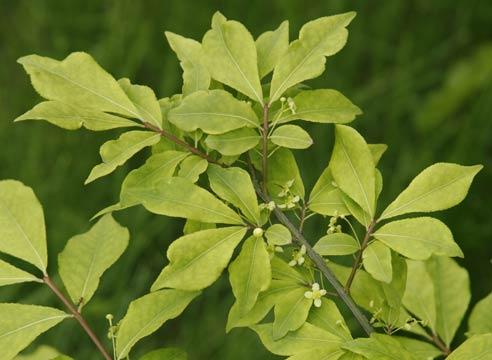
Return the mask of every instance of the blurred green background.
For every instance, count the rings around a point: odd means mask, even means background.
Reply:
[[[390,146],[381,163],[385,184],[381,205],[387,204],[424,167],[439,161],[486,165],[475,182],[467,199],[457,208],[438,214],[449,225],[466,256],[461,263],[471,272],[473,303],[491,291],[492,226],[490,222],[492,194],[492,2],[483,0],[353,1],[331,0],[322,1],[264,0],[237,1],[143,0],[28,1],[0,0],[0,179],[16,178],[33,187],[44,206],[48,231],[51,271],[55,272],[56,256],[70,236],[88,230],[90,217],[100,209],[116,201],[121,182],[128,171],[142,162],[144,155],[135,158],[112,175],[85,187],[83,182],[91,168],[99,162],[98,146],[118,133],[68,132],[41,122],[13,124],[11,120],[40,101],[16,58],[33,53],[60,59],[77,50],[88,51],[106,69],[116,77],[129,77],[135,82],[151,86],[161,98],[181,91],[181,72],[178,62],[162,36],[165,29],[199,40],[209,27],[210,19],[215,9],[244,23],[254,35],[274,28],[284,19],[290,20],[291,38],[295,39],[302,24],[314,18],[356,9],[358,15],[351,25],[348,44],[338,55],[328,58],[326,72],[311,85],[338,89],[365,111],[353,124],[370,142],[384,142]],[[167,245],[179,235],[183,222],[153,215],[138,207],[117,215],[118,220],[130,228],[132,237],[129,248],[120,261],[106,273],[94,300],[86,308],[86,314],[101,336],[106,332],[105,314],[110,312],[120,319],[131,300],[144,294],[164,264]],[[135,349],[137,355],[159,346],[178,345],[188,350],[192,359],[277,359],[266,351],[253,333],[247,330],[234,330],[226,336],[224,329],[227,313],[232,300],[227,279],[223,278],[190,306],[179,319],[169,322],[156,335],[142,341]],[[74,321],[68,321],[41,337],[37,342],[54,346],[78,359],[97,359],[91,344]],[[310,129],[316,144],[309,150],[297,153],[306,185],[310,188],[328,161],[332,143],[331,126],[315,126]],[[18,285],[0,290],[0,300],[61,306],[44,287]],[[312,221],[307,230],[312,234],[318,232],[322,222]]]

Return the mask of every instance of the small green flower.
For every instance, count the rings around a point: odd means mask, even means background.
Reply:
[[[320,285],[317,283],[313,283],[312,286],[312,291],[306,291],[304,295],[306,299],[313,299],[313,303],[315,307],[321,307],[322,303],[322,302],[321,298],[327,294],[326,290],[322,289],[320,289]]]
[[[306,253],[306,249],[305,245],[302,245],[299,251],[294,251],[293,255],[293,259],[289,262],[289,265],[293,267],[297,265],[301,265],[305,262],[305,258],[304,256]]]

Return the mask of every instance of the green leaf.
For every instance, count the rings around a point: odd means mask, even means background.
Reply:
[[[152,89],[146,86],[131,84],[130,80],[126,78],[122,78],[117,82],[131,101],[132,101],[140,116],[138,118],[159,128],[162,128],[162,116],[159,103]]]
[[[268,228],[265,232],[265,236],[267,240],[268,244],[279,246],[287,245],[292,243],[292,236],[289,230],[284,226],[280,224],[274,224]]]
[[[373,158],[375,166],[377,166],[382,156],[386,151],[388,147],[386,144],[368,144],[368,146]]]
[[[200,174],[204,173],[207,169],[208,165],[208,161],[196,155],[191,155],[182,161],[180,165],[180,169],[177,176],[189,179],[191,182],[195,183],[198,181]]]
[[[470,290],[470,283],[467,271],[459,266],[454,260],[446,257],[437,257],[435,256],[428,261],[426,265],[434,285],[434,289],[436,309],[436,329],[437,333],[448,347],[449,346],[466,312],[471,297]]]
[[[323,215],[334,216],[335,214],[342,215],[346,215],[350,214],[343,201],[341,192],[335,184],[334,179],[328,166],[323,172],[313,188],[309,197],[308,208],[312,211]]]
[[[302,360],[306,359],[315,360],[339,360],[344,353],[344,351],[339,349],[335,349],[320,347],[322,348],[316,348],[312,349],[299,353],[287,358],[287,360]]]
[[[205,144],[210,148],[217,151],[222,154],[228,156],[232,156],[239,155],[257,146],[261,138],[259,134],[254,129],[246,128],[242,128],[222,134],[216,135],[209,135],[205,140]]]
[[[0,260],[0,286],[10,285],[13,284],[27,282],[43,282],[33,275],[17,268],[4,261]]]
[[[313,300],[306,298],[304,294],[308,289],[304,287],[299,287],[278,299],[275,305],[274,314],[275,312],[275,319],[273,323],[272,335],[274,340],[277,340],[283,337],[290,331],[294,331],[301,327],[306,322]]]
[[[181,237],[174,241],[169,247],[167,251],[167,256],[170,262],[163,270],[152,286],[151,292],[166,287],[175,288],[181,290],[200,290],[209,286],[217,280],[229,262],[234,250],[246,233],[246,229],[242,227],[224,227],[226,228],[211,229],[195,232]]]
[[[161,349],[155,350],[148,353],[139,359],[141,360],[187,360],[188,358],[186,352],[178,348],[163,348]]]
[[[433,345],[427,342],[421,341],[411,338],[400,336],[392,336],[393,339],[398,341],[404,348],[413,354],[415,358],[423,360],[431,360],[437,357],[442,355],[441,351]]]
[[[445,359],[450,360],[484,360],[492,358],[492,334],[488,334],[478,335],[474,336],[466,341],[454,351]]]
[[[273,339],[273,324],[266,324],[256,325],[251,327],[259,336],[264,346],[271,352],[276,355],[287,356],[298,354],[314,348],[323,348],[326,350],[339,350],[341,343],[341,339],[338,337],[328,332],[309,323],[306,323],[297,330],[293,332],[289,332],[286,336],[278,340]]]
[[[237,258],[233,261],[229,267],[230,281],[237,304],[238,308],[238,313],[242,316],[248,313],[253,307],[257,300],[259,293],[268,289],[270,284],[271,276],[271,272],[270,259],[263,238],[251,236],[244,243],[241,251]]]
[[[156,144],[160,139],[160,134],[148,131],[130,131],[123,134],[116,140],[109,141],[102,145],[100,149],[100,154],[103,162],[93,168],[85,182],[87,184],[114,171],[117,167],[122,165],[135,154],[144,148]]]
[[[284,260],[277,256],[274,256],[271,260],[271,266],[272,278],[275,279],[290,281],[299,284],[309,286],[312,282],[312,278],[308,277],[306,273],[302,273],[295,268],[288,265]]]
[[[313,140],[307,132],[300,127],[295,125],[285,125],[279,127],[273,131],[272,135],[269,138],[273,143],[279,146],[295,149],[304,149],[309,147],[313,144]]]
[[[226,330],[227,332],[236,327],[249,327],[261,321],[270,311],[278,300],[279,299],[292,290],[299,288],[299,284],[296,283],[289,280],[279,280],[273,279],[270,284],[270,286],[267,290],[260,293],[257,301],[251,310],[242,317],[239,313],[239,308],[237,302],[232,306],[229,312]]]
[[[104,272],[115,263],[122,254],[128,245],[129,235],[128,229],[121,226],[113,219],[111,215],[105,215],[86,233],[74,236],[67,243],[64,249],[59,255],[58,259],[59,267],[59,272],[65,286],[71,298],[75,304],[87,304],[90,300],[98,287],[100,279]]]
[[[38,336],[56,325],[66,318],[71,316],[61,311],[53,308],[40,306],[2,303],[0,306],[0,349],[2,349],[2,360],[8,360],[13,359],[16,355],[34,341]]]
[[[201,293],[197,292],[191,292],[169,289],[151,293],[131,302],[125,317],[120,322],[116,343],[117,360],[124,359],[136,343],[141,339],[151,334],[161,327],[168,320],[173,319],[180,315],[192,300]]]
[[[213,22],[212,27],[205,35],[202,42],[203,51],[205,55],[205,62],[212,78],[237,90],[254,100],[263,103],[263,96],[258,71],[256,47],[253,37],[243,25],[236,21],[229,21],[223,20]]]
[[[338,359],[341,360],[365,360],[368,359],[360,355],[350,352],[346,352]]]
[[[185,224],[184,228],[183,229],[183,234],[186,235],[203,230],[211,229],[215,229],[216,228],[216,224],[210,223],[206,223],[188,219]]]
[[[46,274],[47,262],[46,234],[43,209],[32,189],[18,181],[12,180],[2,180],[0,184],[0,251],[24,260],[34,265]]]
[[[287,50],[289,45],[289,21],[283,21],[277,29],[273,31],[267,31],[260,35],[255,42],[257,53],[257,59],[260,78],[264,77],[271,72]]]
[[[347,341],[352,339],[349,329],[342,315],[333,301],[323,296],[322,300],[322,304],[320,308],[315,307],[311,309],[308,317],[307,322],[311,324],[327,331]]]
[[[402,346],[399,342],[388,335],[373,333],[370,338],[359,338],[343,344],[342,348],[364,356],[370,360],[415,360],[414,356]]]
[[[183,83],[182,92],[184,96],[200,90],[207,90],[210,85],[210,75],[203,61],[203,56],[202,45],[197,41],[166,31],[165,34],[171,48],[176,54],[180,61],[181,68],[183,69]]]
[[[240,168],[234,167],[225,169],[217,165],[211,164],[207,173],[208,173],[211,188],[218,196],[234,205],[251,221],[258,225],[261,223],[260,212],[255,191],[249,173]]]
[[[351,12],[332,16],[320,18],[307,23],[301,29],[299,35],[299,39],[291,43],[287,51],[282,57],[275,67],[272,79],[269,104],[277,100],[287,89],[303,81],[317,77],[324,71],[326,57],[336,54],[345,44],[348,34],[346,27],[355,16],[355,12]]]
[[[268,190],[275,199],[276,196],[288,182],[294,180],[293,184],[290,190],[293,194],[304,198],[305,192],[304,187],[297,163],[293,154],[291,151],[285,148],[280,148],[271,155],[268,162]]]
[[[234,98],[230,93],[223,90],[212,90],[208,91],[198,91],[184,98],[180,105],[170,110],[168,114],[168,120],[173,124],[182,130],[189,132],[199,129],[208,134],[221,134],[244,127],[259,127],[259,120],[249,103]]]
[[[381,242],[376,241],[368,245],[362,254],[363,260],[363,264],[366,271],[375,279],[386,283],[390,283],[392,279],[392,275],[391,252],[389,248]]]
[[[437,163],[423,170],[410,184],[384,211],[380,218],[383,219],[414,212],[429,212],[447,209],[460,203],[465,197],[475,175],[482,169],[483,165],[467,166],[461,166],[456,164],[446,163]]]
[[[354,129],[350,127],[342,125],[336,125],[336,134],[335,143],[330,164],[331,173],[338,187],[366,211],[372,219],[374,217],[375,201],[375,170],[373,158],[368,146],[363,137]]]
[[[127,127],[142,126],[135,122],[125,118],[90,109],[75,106],[65,103],[57,101],[45,101],[38,104],[33,108],[15,119],[15,121],[34,120],[45,120],[54,125],[69,130],[75,130],[84,127],[90,130],[97,131],[107,130],[116,128]]]
[[[61,359],[59,360],[67,359],[71,359],[62,355],[55,349],[49,346],[41,345],[31,352],[27,354],[22,353],[14,358],[14,360],[52,360]]]
[[[318,89],[316,90],[304,90],[294,97],[293,101],[295,105],[295,112],[287,112],[279,118],[278,123],[283,123],[299,119],[312,122],[323,123],[347,123],[353,121],[356,116],[362,114],[362,111],[343,95],[338,91],[331,89]]]
[[[391,257],[392,279],[390,283],[382,283],[381,285],[387,301],[388,305],[394,309],[399,313],[401,308],[403,295],[406,289],[407,279],[407,274],[408,270],[406,260],[402,257],[395,253],[391,253]],[[393,323],[398,320],[399,314],[396,314],[397,319],[393,319]]]
[[[361,206],[354,201],[354,200],[344,193],[340,191],[340,196],[346,208],[348,209],[349,215],[351,215],[361,224],[367,229],[369,228],[371,221],[371,217],[367,212],[363,210]]]
[[[115,113],[139,119],[140,115],[138,111],[114,78],[97,64],[91,56],[82,52],[76,52],[71,54],[62,61],[36,55],[21,57],[18,61],[30,76],[34,88],[44,99],[58,101],[86,109]]]
[[[153,188],[144,188],[133,193],[134,197],[149,211],[157,214],[176,217],[181,217],[198,221],[211,223],[238,224],[243,224],[242,218],[209,192],[198,186],[193,184],[190,180],[176,177],[158,181]]]
[[[468,322],[468,329],[467,336],[471,336],[475,335],[488,333],[492,333],[492,312],[489,310],[492,309],[492,292],[490,294],[478,302],[473,309],[470,315]]]
[[[452,234],[448,227],[442,222],[434,218],[428,217],[414,218],[394,221],[384,225],[375,232],[373,236],[397,252],[411,259],[418,260],[423,260],[427,259],[433,254],[452,257],[463,257],[463,254],[458,245],[454,242]]]
[[[403,303],[406,308],[419,319],[424,321],[431,329],[436,330],[436,307],[433,282],[428,272],[424,262],[421,261],[407,260],[407,264],[408,270],[407,274],[406,289],[403,298]]]
[[[178,164],[186,158],[190,153],[179,151],[170,150],[155,154],[148,158],[144,165],[137,169],[131,171],[124,180],[121,187],[120,198],[120,204],[123,206],[133,205],[139,202],[133,196],[134,192],[139,192],[147,188],[152,187],[159,181],[163,179],[172,177]]]
[[[319,239],[317,243],[313,247],[315,251],[319,254],[323,256],[340,255],[349,255],[354,253],[360,249],[358,242],[351,236],[347,234],[343,233],[334,233],[326,235]]]

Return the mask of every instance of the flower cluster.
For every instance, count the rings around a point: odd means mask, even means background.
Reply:
[[[312,290],[310,291],[306,291],[304,295],[306,299],[313,299],[313,303],[315,307],[321,307],[322,303],[322,302],[321,298],[327,294],[326,290],[322,289],[320,289],[320,285],[317,283],[313,283],[312,286]]]

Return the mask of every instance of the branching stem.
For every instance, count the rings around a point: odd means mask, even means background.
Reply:
[[[67,298],[53,282],[49,276],[45,276],[43,279],[44,282],[52,291],[63,303],[74,317],[78,321],[80,325],[88,335],[95,345],[105,360],[112,360],[111,356],[108,353],[102,344],[102,343],[96,335],[90,326],[77,309],[73,303],[69,300]]]

